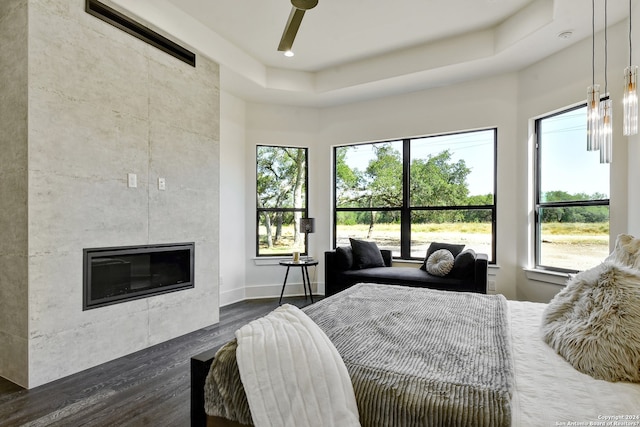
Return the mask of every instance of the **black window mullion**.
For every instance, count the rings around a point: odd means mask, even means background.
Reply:
[[[402,259],[409,259],[411,256],[411,213],[410,206],[411,202],[410,185],[410,139],[404,139],[403,142],[403,196],[401,212],[401,227],[400,254]]]

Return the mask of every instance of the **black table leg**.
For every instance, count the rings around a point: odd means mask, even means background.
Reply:
[[[309,280],[308,266],[304,266],[303,270],[303,276],[306,272],[306,276],[307,280],[306,281],[309,288],[309,293],[312,304],[314,302],[312,292],[310,278]],[[306,291],[305,293],[305,300],[306,298]]]
[[[303,288],[305,296],[305,302],[307,298],[307,289],[305,279],[305,275],[304,271],[306,268],[307,267],[303,265],[301,268],[301,273],[303,284]]]
[[[281,305],[281,301],[283,296],[284,291],[287,279],[290,267],[287,266],[287,269],[284,280],[279,301],[279,305]]]

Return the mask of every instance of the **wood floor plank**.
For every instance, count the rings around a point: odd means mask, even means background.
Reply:
[[[219,323],[56,381],[30,390],[26,390],[0,377],[0,427],[26,426],[30,427],[51,426],[69,427],[80,426],[189,426],[190,417],[190,357],[223,344],[233,338],[235,330],[254,319],[264,315],[277,307],[277,299],[245,301],[221,308]],[[301,306],[308,304],[305,298],[284,298],[289,303]]]

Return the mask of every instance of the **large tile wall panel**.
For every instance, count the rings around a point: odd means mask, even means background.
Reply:
[[[29,155],[28,159],[29,379],[30,388],[217,322],[218,314],[219,75],[218,64],[198,58],[198,66],[193,68],[84,12],[84,0],[33,0],[29,13]],[[85,311],[82,310],[82,248],[119,246],[188,241],[196,242],[196,288]],[[137,173],[137,188],[127,188],[127,173]],[[158,190],[157,177],[165,176],[168,190]]]
[[[148,302],[144,299],[140,299],[90,310],[82,311],[82,265],[78,260],[83,255],[77,252],[35,255],[29,258],[30,274],[30,282],[37,286],[38,292],[32,295],[31,299],[32,309],[29,314],[29,318],[32,325],[30,329],[30,338],[35,338],[42,335],[53,335],[75,329],[81,325],[85,328],[92,328],[96,325],[104,327],[101,323],[108,322],[114,318],[127,317],[136,313],[145,313],[148,309]],[[107,340],[100,343],[107,349],[110,345]],[[96,337],[101,336],[100,331],[96,330]]]
[[[148,234],[148,206],[147,193],[144,183],[138,183],[138,188],[126,188],[126,179],[103,180],[46,173],[32,169],[29,174],[30,183],[29,208],[30,212],[29,235],[29,255],[78,253],[78,262],[82,263],[82,248],[120,246],[146,243]]]
[[[0,375],[22,386],[26,386],[28,382],[28,270],[27,266],[28,238],[28,184],[27,180],[28,132],[28,96],[27,85],[28,55],[28,0],[1,0],[0,5],[0,39],[3,45],[0,54],[0,121],[0,216]]]
[[[219,67],[202,56],[197,57],[197,67],[192,67],[165,54],[149,47],[150,54],[155,58],[150,60],[149,71],[150,84],[149,97],[149,116],[151,121],[164,123],[202,135],[210,137],[217,141],[219,140]]]
[[[30,14],[30,39],[29,54],[31,74],[29,84],[31,88],[41,88],[78,102],[90,104],[92,108],[101,108],[123,114],[146,118],[148,109],[148,95],[147,74],[148,58],[143,54],[146,50],[143,42],[86,13],[76,16],[63,14],[64,11],[54,7],[63,0],[35,2]],[[71,2],[84,11],[84,3],[75,0]]]
[[[102,105],[69,98],[59,92],[38,88],[32,88],[32,100],[29,111],[30,123],[30,148],[29,169],[45,173],[84,179],[121,182],[121,189],[126,189],[127,173],[137,173],[142,179],[142,184],[146,183],[149,145],[148,139],[149,127],[147,119],[138,116],[120,113]]]
[[[93,322],[89,324],[79,324],[75,328],[58,333],[42,335],[31,338],[29,344],[30,366],[30,387],[34,387],[112,360],[116,358],[145,348],[149,346],[148,333],[146,324],[148,317],[147,312],[136,312],[125,316],[115,317],[105,322]]]

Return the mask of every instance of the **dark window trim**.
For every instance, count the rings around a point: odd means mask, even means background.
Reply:
[[[545,265],[540,263],[541,251],[541,234],[540,208],[567,207],[602,206],[610,206],[610,199],[589,200],[575,201],[549,202],[540,202],[541,178],[541,157],[540,149],[541,143],[540,139],[541,135],[540,128],[542,120],[552,118],[556,116],[568,113],[586,107],[586,102],[575,106],[540,117],[536,118],[534,122],[535,141],[535,145],[534,149],[535,153],[534,159],[535,165],[535,177],[534,181],[535,185],[534,228],[534,264],[536,269],[562,273],[577,273],[578,270],[564,268]],[[602,99],[609,99],[607,97]]]
[[[256,147],[256,181],[257,179],[257,168],[258,148],[263,147],[301,149],[305,150],[305,184],[304,182],[305,192],[304,196],[305,204],[304,208],[259,208],[256,204],[256,228],[255,232],[256,244],[256,257],[263,258],[274,258],[286,256],[292,256],[291,252],[275,254],[260,254],[260,239],[259,235],[260,219],[260,214],[263,212],[301,212],[303,217],[308,217],[308,209],[309,199],[308,195],[309,191],[308,179],[309,163],[309,151],[308,147],[304,147],[277,145],[258,144]],[[308,243],[305,238],[305,245],[303,255],[308,255]],[[257,195],[257,187],[256,189],[256,197]]]
[[[401,216],[400,227],[401,231],[400,240],[400,256],[393,259],[410,260],[418,260],[423,258],[411,257],[411,212],[419,210],[491,210],[492,215],[491,232],[492,253],[490,259],[490,264],[496,264],[497,220],[497,195],[498,129],[494,127],[487,128],[431,135],[419,137],[399,138],[377,141],[339,145],[333,147],[333,232],[332,245],[334,249],[337,244],[337,220],[338,212],[364,212],[399,211]],[[410,152],[411,140],[423,139],[480,132],[493,131],[494,146],[493,195],[493,205],[446,206],[410,206]],[[336,150],[342,147],[360,146],[361,145],[390,143],[402,141],[403,150],[402,154],[403,160],[403,198],[402,205],[397,207],[377,207],[357,208],[349,207],[341,208],[337,207],[337,194],[336,190],[337,182],[336,172],[337,168],[337,161]]]

